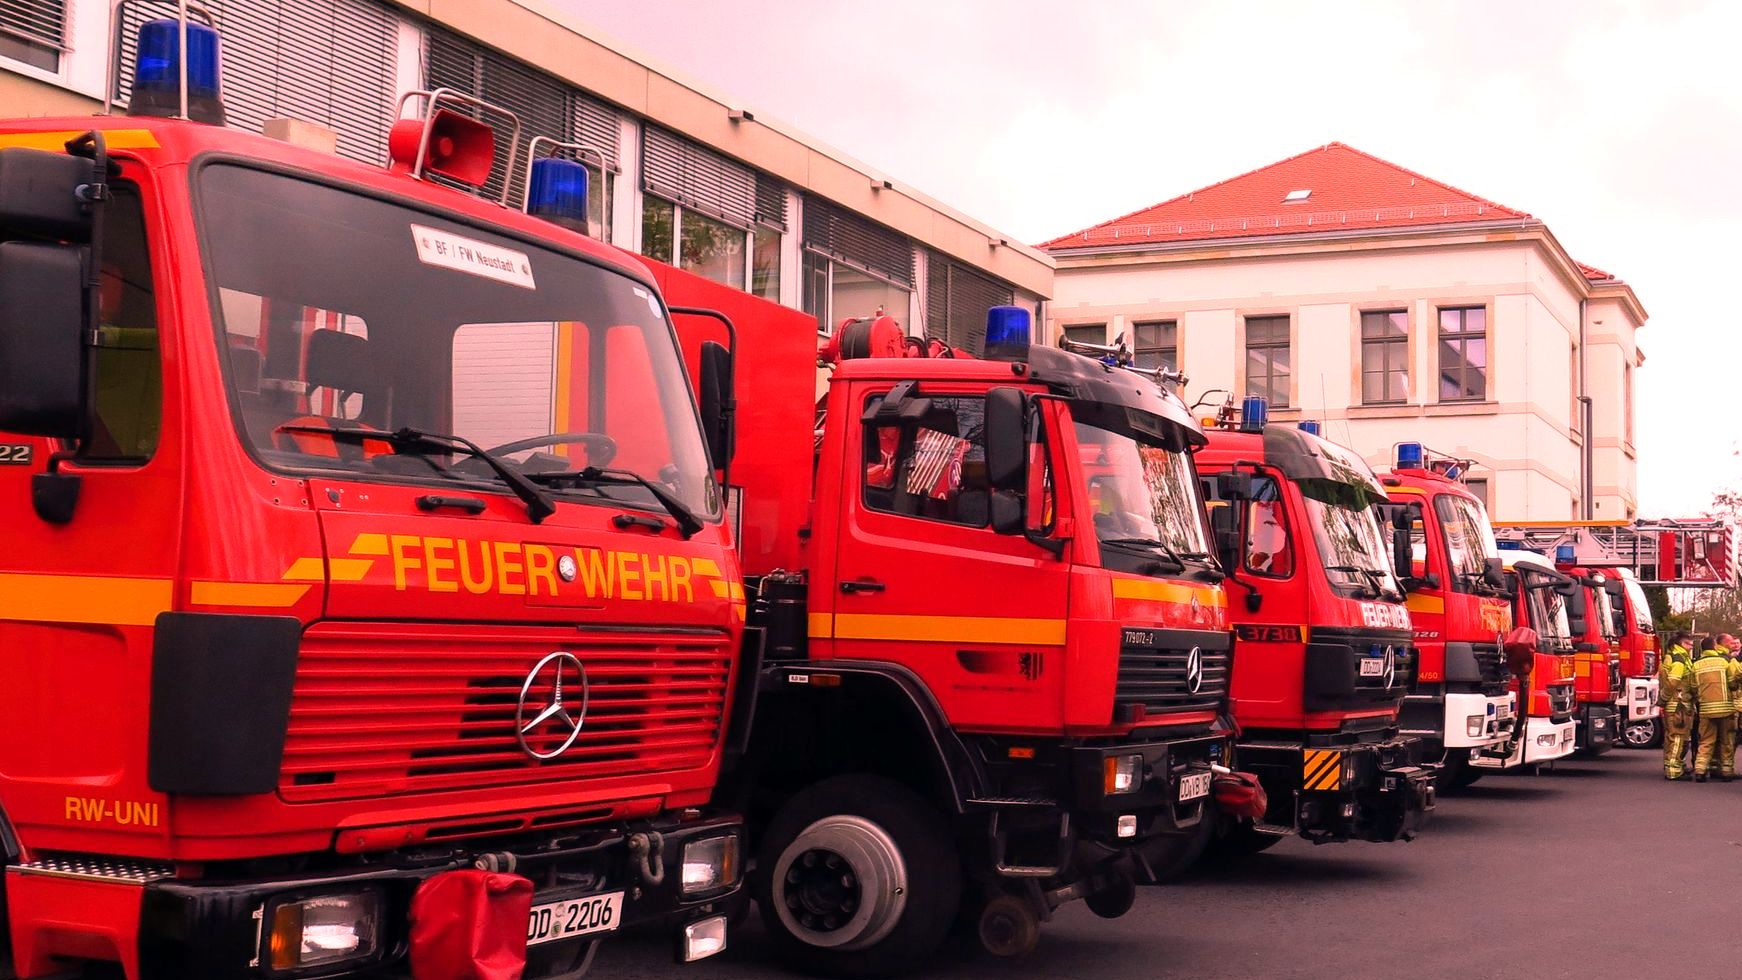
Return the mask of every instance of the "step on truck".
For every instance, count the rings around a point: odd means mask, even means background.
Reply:
[[[1248,397],[1234,420],[1232,398],[1206,426],[1209,444],[1196,456],[1227,581],[1235,646],[1231,699],[1240,737],[1235,749],[1240,767],[1261,778],[1269,810],[1259,821],[1220,819],[1213,845],[1236,852],[1255,852],[1295,832],[1311,842],[1409,840],[1423,827],[1433,808],[1437,745],[1431,765],[1423,765],[1424,739],[1399,732],[1398,708],[1414,683],[1417,654],[1404,592],[1397,579],[1399,539],[1378,517],[1387,492],[1360,456],[1319,436],[1318,423],[1267,424],[1264,400]],[[1408,574],[1409,542],[1406,531],[1401,541],[1404,574]]]
[[[815,319],[671,269],[661,280],[673,302],[720,307],[737,323],[744,357],[733,365],[740,441],[729,472],[754,628],[766,631],[766,655],[750,748],[736,779],[754,840],[753,892],[777,954],[800,969],[845,974],[891,974],[926,963],[959,918],[990,952],[1015,955],[1036,945],[1041,920],[1077,897],[1106,918],[1129,910],[1146,861],[1170,859],[1218,804],[1232,740],[1226,705],[1230,647],[1222,576],[1214,560],[1191,454],[1205,438],[1166,380],[1030,341],[1028,312],[1010,307],[990,311],[984,359],[906,335],[891,316],[845,320],[817,346]],[[716,320],[679,315],[687,351],[721,335]],[[826,393],[816,402],[819,360],[828,366]]]
[[[1504,759],[1513,753],[1522,707],[1515,698],[1504,638],[1513,627],[1512,598],[1483,502],[1462,484],[1469,463],[1432,451],[1414,442],[1394,446],[1393,468],[1380,476],[1390,501],[1388,516],[1393,526],[1408,531],[1411,548],[1410,569],[1401,577],[1419,658],[1414,689],[1404,698],[1400,718],[1402,732],[1424,739],[1424,758],[1443,763],[1435,779],[1442,790],[1472,783],[1480,771],[1470,769],[1473,758]]]
[[[391,171],[203,123],[221,118],[213,31],[169,19],[143,25],[129,116],[0,120],[0,646],[8,665],[0,693],[0,960],[20,977],[69,977],[94,964],[130,979],[577,975],[604,936],[630,923],[669,923],[686,960],[719,951],[742,862],[740,821],[710,805],[726,743],[743,617],[737,569],[697,413],[658,285],[633,261],[584,237],[426,178],[477,184],[491,169],[492,135],[437,93],[394,129]]]
[[[1529,657],[1513,656],[1511,661],[1520,668],[1514,671],[1513,688],[1526,723],[1507,756],[1500,758],[1480,753],[1472,758],[1473,774],[1519,767],[1540,768],[1573,754],[1577,748],[1576,654],[1573,627],[1567,612],[1582,586],[1556,570],[1546,558],[1529,552],[1507,551],[1502,553],[1504,576],[1513,598],[1515,620],[1524,628]]]

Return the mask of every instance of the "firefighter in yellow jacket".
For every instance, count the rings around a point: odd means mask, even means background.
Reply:
[[[1718,778],[1726,782],[1735,780],[1736,706],[1734,702],[1734,688],[1742,683],[1742,666],[1729,658],[1727,650],[1720,653],[1711,637],[1701,641],[1701,654],[1694,662],[1690,673],[1693,691],[1699,707],[1699,743],[1694,766],[1695,782],[1705,782],[1715,760]]]
[[[1694,659],[1687,632],[1677,632],[1659,664],[1660,696],[1664,729],[1664,775],[1667,780],[1687,779],[1686,765],[1689,742],[1694,720],[1693,699],[1689,674]]]

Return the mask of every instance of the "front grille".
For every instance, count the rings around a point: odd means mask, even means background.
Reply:
[[[1202,680],[1196,693],[1190,690],[1187,679],[1190,648],[1185,649],[1127,646],[1121,649],[1115,699],[1118,704],[1142,704],[1147,715],[1220,710],[1224,702],[1229,682],[1229,653],[1225,650],[1210,650],[1199,648],[1202,668]]]
[[[1480,689],[1482,694],[1491,697],[1504,695],[1509,688],[1511,676],[1504,654],[1499,645],[1488,643],[1472,643],[1472,653],[1480,674]]]
[[[1564,721],[1571,717],[1576,698],[1575,687],[1571,685],[1555,685],[1547,688],[1547,695],[1549,703],[1551,720],[1558,721]]]
[[[436,626],[320,625],[306,632],[300,652],[279,792],[289,802],[311,802],[678,771],[705,766],[719,741],[731,659],[724,636],[653,633],[587,636],[560,629],[455,630]],[[515,738],[515,710],[528,674],[547,653],[560,650],[574,654],[585,667],[589,689],[581,733],[566,753],[542,763],[527,757]],[[550,689],[534,684],[527,701],[535,710],[549,702]],[[565,703],[576,704],[572,688]]]

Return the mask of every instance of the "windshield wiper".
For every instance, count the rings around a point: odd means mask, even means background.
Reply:
[[[469,440],[459,436],[424,432],[406,427],[391,432],[364,426],[346,426],[288,424],[279,426],[275,431],[318,434],[361,441],[375,439],[388,443],[395,451],[424,455],[439,452],[460,451],[485,463],[523,502],[532,523],[538,524],[556,512],[556,507],[549,494],[534,483],[523,473]]]
[[[1101,544],[1130,548],[1140,548],[1158,553],[1181,571],[1185,569],[1186,563],[1181,556],[1165,543],[1157,539],[1137,537],[1099,539]]]
[[[645,489],[673,518],[680,533],[687,540],[703,528],[703,522],[672,492],[656,482],[628,470],[588,467],[578,471],[545,471],[529,474],[528,478],[539,483],[553,483],[567,481],[637,485]]]
[[[1386,593],[1382,586],[1382,580],[1377,572],[1369,568],[1352,565],[1327,565],[1325,570],[1361,574],[1368,582],[1366,588],[1371,592],[1370,598],[1376,599],[1385,597]]]

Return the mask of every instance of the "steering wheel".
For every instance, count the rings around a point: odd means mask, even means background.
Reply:
[[[547,434],[513,441],[490,448],[486,451],[495,457],[543,446],[586,445],[588,454],[587,464],[592,467],[605,467],[615,458],[618,448],[616,441],[606,434],[587,432],[564,432]]]

